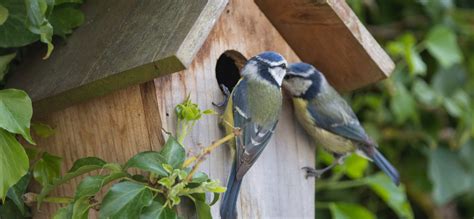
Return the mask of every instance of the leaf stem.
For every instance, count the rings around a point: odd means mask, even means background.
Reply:
[[[145,187],[150,190],[155,192],[164,194],[164,191],[159,189],[148,186]]]
[[[240,135],[240,129],[236,128],[233,133],[229,134],[226,136],[216,141],[212,144],[203,149],[203,151],[195,158],[196,162],[191,171],[188,175],[184,181],[186,182],[190,181],[202,162],[204,161],[204,157],[209,154],[216,148],[221,145],[231,140],[236,136]]]

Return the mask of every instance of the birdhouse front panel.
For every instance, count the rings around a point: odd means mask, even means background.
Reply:
[[[249,0],[242,1],[231,1],[227,6],[206,41],[189,68],[178,73],[155,79],[156,95],[163,126],[171,130],[176,126],[176,118],[174,114],[174,107],[185,99],[189,94],[191,99],[204,109],[213,108],[220,112],[212,103],[220,102],[224,99],[215,74],[223,74],[232,77],[232,66],[228,67],[228,72],[216,72],[216,67],[224,62],[222,56],[236,59],[235,64],[237,68],[242,65],[236,54],[240,53],[244,57],[249,58],[263,51],[272,50],[279,52],[291,63],[299,60],[290,47],[253,1]],[[270,143],[244,178],[237,205],[239,218],[314,218],[314,179],[305,179],[305,173],[301,168],[305,166],[314,166],[315,143],[310,142],[294,118],[290,100],[285,97],[278,125]],[[189,138],[185,141],[185,145],[192,145],[191,151],[200,151],[199,146],[208,145],[213,141],[224,136],[223,131],[218,127],[219,121],[219,116],[207,116],[197,123]],[[202,168],[212,177],[220,179],[223,183],[227,182],[233,161],[230,150],[226,144],[212,152]],[[213,216],[219,218],[219,203],[212,207]]]

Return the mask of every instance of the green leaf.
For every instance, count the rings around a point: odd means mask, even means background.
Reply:
[[[77,187],[75,194],[75,199],[78,199],[82,197],[89,197],[94,196],[101,190],[103,186],[114,180],[119,179],[126,176],[126,174],[121,172],[117,172],[119,173],[113,173],[108,175],[88,176],[83,179],[79,184]]]
[[[12,133],[21,134],[29,143],[34,144],[34,142],[30,135],[30,122],[32,115],[32,104],[31,100],[25,92],[20,90],[14,89],[7,89],[3,90],[0,90],[0,127]]]
[[[43,154],[42,158],[38,160],[34,166],[33,173],[34,178],[38,182],[43,186],[49,185],[55,179],[60,176],[60,172],[61,168],[62,158],[57,156],[52,155],[47,152]]]
[[[368,160],[356,155],[357,154],[353,154],[346,158],[344,163],[346,175],[354,179],[358,179],[363,177],[364,173],[368,166]]]
[[[396,83],[396,88],[394,96],[391,98],[390,107],[395,116],[397,124],[401,124],[411,118],[415,119],[417,115],[416,107],[416,103],[413,97],[403,84],[400,83]]]
[[[52,136],[55,132],[53,128],[46,124],[42,123],[31,123],[31,128],[39,137],[46,138]]]
[[[460,159],[455,152],[440,147],[431,150],[429,155],[428,172],[429,177],[433,184],[433,197],[436,203],[440,205],[448,202],[457,196],[469,190],[471,184],[470,180],[461,180],[464,179],[471,179],[472,175],[465,169]]]
[[[168,174],[161,164],[166,163],[165,158],[158,152],[152,151],[148,151],[146,152],[142,152],[138,154],[133,157],[125,164],[124,169],[132,168],[132,167],[141,169],[143,170],[152,172],[157,174],[160,176],[167,176]]]
[[[83,12],[78,9],[69,7],[61,7],[59,8],[55,8],[49,19],[50,22],[53,27],[54,31],[54,34],[62,36],[64,38],[67,34],[71,34],[74,28],[81,26],[85,19]]]
[[[1,206],[0,204],[0,218],[5,219],[20,219],[31,218],[29,217],[24,217],[20,211],[17,207],[11,200],[7,199]]]
[[[81,0],[55,0],[55,4],[56,6],[59,5],[67,3],[81,4],[84,2]]]
[[[0,177],[0,196],[1,200],[5,200],[6,195],[9,188],[16,184],[27,172],[29,167],[28,158],[24,149],[18,142],[15,138],[14,135],[0,128]]]
[[[405,193],[403,186],[398,187],[394,185],[390,178],[383,173],[379,173],[369,177],[366,180],[372,190],[395,211],[400,218],[405,218],[410,219],[414,218],[412,210]]]
[[[452,95],[465,84],[468,78],[467,76],[466,69],[462,66],[456,65],[446,69],[442,69],[436,72],[431,81],[431,85],[435,91],[446,97],[448,97]]]
[[[49,57],[54,47],[52,43],[53,30],[52,26],[46,18],[46,14],[48,10],[48,4],[46,0],[25,0],[26,7],[27,21],[26,26],[31,32],[36,34],[40,36],[40,41],[47,44],[47,53],[43,58],[45,59]]]
[[[74,205],[70,204],[65,207],[61,208],[57,210],[53,217],[53,219],[71,219],[72,217],[73,206]]]
[[[113,185],[105,196],[102,202],[100,210],[100,218],[138,218],[142,209],[147,206],[151,205],[153,200],[153,195],[151,191],[144,185],[126,181]]]
[[[449,67],[462,61],[462,54],[457,42],[456,36],[454,32],[450,29],[444,26],[437,26],[432,28],[429,32],[425,41],[427,49],[434,58],[445,68]]]
[[[67,172],[69,173],[78,172],[84,169],[88,169],[92,167],[99,168],[101,168],[108,163],[99,158],[95,157],[84,157],[86,158],[81,158],[75,161],[73,165],[69,171]]]
[[[209,180],[209,178],[207,174],[203,172],[198,172],[194,174],[192,178],[191,183],[202,183],[208,180]]]
[[[7,19],[9,15],[9,13],[8,9],[3,6],[0,3],[0,26],[4,24]]]
[[[418,100],[425,105],[431,107],[435,107],[439,106],[442,101],[442,96],[438,95],[426,82],[420,79],[416,79],[416,80],[413,85],[413,92]]]
[[[2,81],[7,73],[8,73],[9,67],[10,62],[16,57],[16,53],[11,53],[13,54],[9,54],[0,56],[0,81]]]
[[[13,201],[13,202],[17,207],[21,213],[22,216],[28,216],[27,208],[26,207],[22,198],[23,195],[26,191],[29,183],[31,179],[32,176],[29,172],[21,178],[15,185],[8,190],[7,195],[8,198]]]
[[[6,48],[11,47],[19,47],[27,45],[38,40],[40,37],[30,32],[26,26],[25,22],[27,18],[25,2],[21,0],[2,0],[2,6],[9,10],[9,15],[6,21],[0,27],[0,47]]]
[[[209,205],[212,206],[216,203],[218,202],[216,201],[218,201],[220,197],[220,193],[212,193],[214,194],[213,199]]]
[[[198,200],[196,199],[194,202],[198,219],[212,219],[211,210],[209,205],[204,201]]]
[[[88,218],[89,210],[91,206],[89,202],[90,202],[89,197],[82,197],[74,201],[73,206],[72,214],[71,218],[76,219],[86,219]]]
[[[170,135],[168,139],[160,153],[163,157],[165,160],[163,161],[170,165],[174,168],[177,169],[181,168],[182,165],[185,159],[186,154],[184,149],[182,145],[172,136]]]
[[[409,72],[413,75],[418,75],[416,74],[424,75],[427,68],[421,57],[415,48],[416,40],[414,35],[410,33],[407,33],[398,38],[395,42],[388,43],[388,49],[391,54],[399,56],[402,56],[405,60],[408,66]]]
[[[175,211],[166,207],[158,200],[154,200],[151,205],[150,205],[142,210],[140,217],[140,219],[178,219],[178,217],[175,212]]]
[[[369,211],[369,210],[362,206],[357,204],[347,203],[331,203],[329,208],[333,219],[364,219],[374,219],[376,218],[374,214]]]

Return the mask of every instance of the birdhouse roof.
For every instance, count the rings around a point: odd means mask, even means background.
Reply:
[[[56,43],[56,47],[49,59],[45,60],[40,59],[45,53],[43,46],[31,52],[9,79],[7,86],[25,90],[33,100],[36,112],[45,112],[66,107],[72,104],[122,88],[147,81],[159,76],[183,70],[190,65],[226,6],[228,0],[156,1],[90,1],[84,4],[82,8],[86,16],[86,21],[64,42]],[[314,64],[324,72],[337,88],[344,90],[354,89],[387,77],[393,69],[393,63],[368,32],[344,1],[334,0],[319,1],[301,0],[255,0],[261,9],[302,60]],[[242,10],[236,7],[232,10]]]

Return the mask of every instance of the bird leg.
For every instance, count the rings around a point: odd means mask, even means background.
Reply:
[[[224,94],[224,100],[222,102],[216,103],[212,102],[213,105],[219,108],[221,108],[227,105],[228,100],[230,95],[230,91],[229,90],[224,84],[220,84],[220,86]]]
[[[317,169],[310,167],[303,167],[302,169],[306,171],[305,179],[306,177],[306,179],[310,177],[320,178],[323,174],[336,166],[344,163],[344,161],[347,156],[348,155],[344,155],[338,157],[328,166],[322,169]]]

